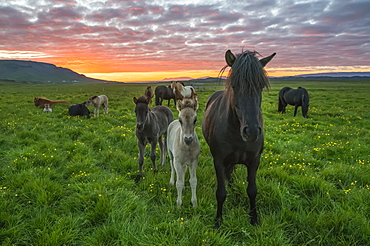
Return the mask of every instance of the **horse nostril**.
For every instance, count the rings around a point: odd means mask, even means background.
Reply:
[[[184,140],[187,145],[188,145],[192,142],[193,138],[192,136],[188,136],[184,137]]]
[[[137,123],[136,127],[138,128],[136,129],[142,130],[144,126],[144,124],[142,123]]]

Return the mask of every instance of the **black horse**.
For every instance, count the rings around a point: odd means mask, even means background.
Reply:
[[[90,112],[86,105],[86,102],[83,102],[85,103],[71,105],[68,109],[68,112],[70,116],[87,116],[85,117],[90,118],[90,114],[93,112]]]
[[[302,114],[304,118],[307,118],[308,109],[309,105],[309,95],[306,89],[302,87],[297,87],[299,88],[295,89],[289,87],[285,87],[280,90],[279,95],[278,108],[278,112],[285,113],[286,113],[286,108],[287,104],[295,106],[294,116],[296,116],[298,107],[301,106],[302,108]]]
[[[235,164],[243,164],[247,166],[248,174],[247,179],[248,183],[247,192],[250,202],[250,222],[253,226],[257,224],[256,197],[257,193],[256,176],[264,143],[262,112],[261,111],[262,91],[264,87],[269,87],[269,82],[263,67],[275,56],[275,53],[268,57],[259,60],[256,58],[257,52],[253,52],[247,51],[235,56],[228,50],[225,55],[226,61],[231,68],[226,84],[226,89],[215,93],[208,99],[202,125],[202,130],[203,134],[212,154],[217,178],[217,189],[216,193],[217,203],[217,212],[215,222],[215,228],[219,227],[222,220],[222,208],[227,194],[225,186],[225,179],[230,180]]]
[[[161,105],[163,100],[168,100],[168,107],[170,104],[170,100],[173,99],[174,101],[175,106],[176,104],[176,100],[175,95],[169,85],[168,87],[161,85],[160,85],[155,88],[156,104],[156,106]]]

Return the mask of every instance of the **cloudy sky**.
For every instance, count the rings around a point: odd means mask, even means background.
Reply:
[[[246,50],[256,50],[263,56],[278,53],[266,68],[270,76],[277,76],[324,72],[339,72],[370,71],[370,0],[364,0],[192,0],[108,0],[104,1],[82,0],[0,0],[0,59],[18,59],[52,63],[59,66],[68,68],[91,77],[121,81],[136,81],[159,80],[166,78],[216,76],[219,70],[225,65],[224,54],[228,48],[236,54]]]

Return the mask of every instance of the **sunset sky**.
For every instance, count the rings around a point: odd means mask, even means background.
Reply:
[[[247,50],[256,50],[264,57],[276,52],[276,56],[266,67],[269,76],[287,76],[301,74],[328,72],[370,72],[370,0],[364,0],[216,0],[116,0],[99,1],[81,0],[1,0],[0,5],[0,60],[17,59],[51,63],[94,78],[127,82],[161,80],[166,78],[189,77],[196,78],[208,76],[215,77],[225,64],[224,53],[230,48],[235,54]]]

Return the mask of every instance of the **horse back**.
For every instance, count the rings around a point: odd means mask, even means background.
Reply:
[[[221,91],[218,91],[212,94],[209,98],[206,103],[206,110],[210,104],[215,101],[215,99],[222,95],[224,92],[224,90],[219,90]]]
[[[157,118],[157,122],[160,129],[160,135],[163,135],[167,130],[168,125],[174,120],[174,117],[172,112],[168,107],[160,105],[158,105],[151,109],[151,111]]]

